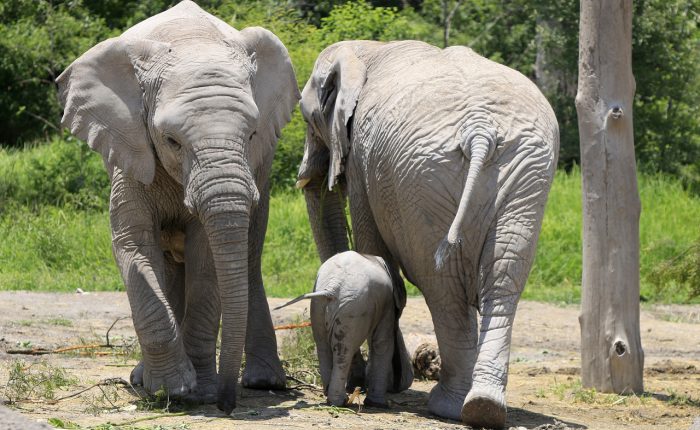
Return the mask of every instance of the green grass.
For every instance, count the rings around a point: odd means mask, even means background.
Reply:
[[[0,235],[3,239],[0,246],[0,290],[75,291],[77,287],[87,291],[119,290],[123,285],[112,255],[108,216],[106,212],[84,212],[69,207],[61,208],[46,206],[32,212],[25,207],[18,207],[0,214]]]
[[[14,360],[8,364],[9,370],[8,381],[4,390],[4,395],[10,402],[14,403],[27,400],[37,400],[39,399],[50,400],[54,399],[57,391],[69,388],[78,384],[78,379],[67,372],[63,369],[50,365],[44,360],[32,363],[25,362],[21,360]]]
[[[264,281],[268,295],[276,297],[290,297],[299,295],[312,290],[317,270],[320,264],[309,225],[305,202],[301,191],[292,193],[281,193],[271,198],[270,207],[270,214],[264,247],[262,264]]]
[[[123,286],[111,252],[108,213],[97,204],[85,204],[88,188],[77,188],[80,199],[71,198],[70,186],[66,184],[49,193],[60,198],[61,207],[51,204],[51,199],[35,197],[23,188],[39,186],[27,176],[14,177],[0,172],[0,183],[4,180],[12,184],[0,185],[0,197],[5,199],[0,207],[0,290],[73,291],[78,288],[88,291],[122,290]],[[700,297],[691,293],[687,283],[665,280],[654,283],[654,271],[688,250],[700,237],[696,214],[700,214],[700,199],[685,191],[679,181],[667,177],[639,174],[639,186],[643,209],[641,217],[641,289],[643,297],[652,302],[681,303],[691,301],[700,302]],[[523,297],[527,299],[563,303],[577,303],[580,297],[581,261],[581,206],[580,173],[576,170],[570,173],[557,172],[548,203],[536,259]],[[263,275],[268,295],[275,297],[292,297],[311,290],[319,264],[307,218],[304,200],[300,192],[278,192],[271,198],[271,210],[263,258]],[[61,174],[57,164],[66,157],[42,147],[43,155],[28,151],[35,161],[21,160],[21,151],[0,153],[0,168],[23,166],[45,173],[47,182],[51,174]],[[67,170],[72,177],[79,178],[86,171],[92,172],[85,177],[94,178],[96,173],[84,166],[76,165]],[[59,142],[52,151],[73,153],[76,149],[65,142]],[[417,294],[417,290],[409,285],[409,293]],[[88,164],[92,165],[94,159],[88,157]],[[103,192],[94,193],[106,199]]]
[[[639,190],[642,207],[640,219],[640,257],[641,295],[647,300],[655,302],[688,303],[689,287],[671,282],[660,285],[651,282],[652,271],[670,259],[684,252],[700,239],[697,217],[700,212],[700,198],[693,196],[684,189],[679,181],[665,176],[639,174]],[[581,181],[579,169],[570,172],[558,171],[551,190],[538,246],[538,251],[523,298],[527,299],[552,302],[577,303],[580,299],[582,232],[582,216]],[[693,297],[692,302],[700,302],[700,297]]]

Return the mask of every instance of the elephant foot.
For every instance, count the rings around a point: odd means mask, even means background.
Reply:
[[[364,400],[363,404],[364,406],[382,409],[389,409],[389,405],[385,399],[373,399],[369,397],[368,397]]]
[[[179,361],[177,365],[173,368],[162,369],[151,369],[146,365],[143,366],[143,387],[148,393],[153,394],[162,389],[167,390],[169,398],[187,398],[190,393],[194,392],[197,385],[197,380],[195,371],[188,357],[187,359]]]
[[[130,381],[131,385],[136,386],[143,386],[143,378],[144,366],[143,361],[139,361],[139,363],[135,366],[130,375]]]
[[[286,375],[278,358],[276,355],[267,359],[262,359],[258,357],[247,355],[247,360],[241,381],[243,387],[254,389],[277,390],[282,390],[286,389]]]
[[[347,395],[340,395],[342,396],[332,397],[327,397],[327,399],[326,403],[330,406],[335,406],[342,407],[347,406],[348,402],[348,398],[349,399]]]
[[[464,394],[461,394],[453,390],[448,390],[443,382],[439,382],[430,392],[428,403],[428,408],[431,413],[440,417],[457,421],[461,421],[461,412],[464,399]]]
[[[461,420],[465,424],[475,428],[485,428],[500,429],[505,427],[507,411],[504,394],[500,389],[484,388],[476,388],[471,390],[467,396],[461,409]]]
[[[212,404],[217,402],[218,396],[218,378],[216,376],[209,378],[197,378],[196,388],[185,398],[188,401],[201,404]]]

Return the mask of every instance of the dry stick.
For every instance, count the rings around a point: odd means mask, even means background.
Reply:
[[[58,402],[70,398],[75,397],[93,388],[102,386],[113,385],[121,385],[125,387],[131,385],[121,378],[108,378],[103,380],[102,380],[95,384],[89,387],[75,393],[53,400],[54,402]]]
[[[298,385],[291,387],[289,387],[290,389],[307,388],[318,391],[322,391],[324,390],[320,387],[313,384],[307,383],[300,379],[290,375],[287,375],[287,379],[291,380],[298,383]]]
[[[126,426],[140,422],[158,419],[160,418],[169,417],[184,416],[188,414],[187,410],[182,412],[172,413],[161,414],[140,418],[119,423],[115,423],[111,424],[117,427]]]
[[[311,322],[306,321],[308,322],[304,322],[296,324],[292,324],[275,326],[273,330],[281,330],[294,329],[307,327],[311,326]]]
[[[44,400],[38,399],[25,399],[13,401],[12,403],[23,403],[46,404],[55,404],[63,400],[75,397],[96,387],[105,386],[110,385],[117,384],[125,386],[129,386],[129,384],[121,378],[110,378],[99,381],[99,382],[77,392],[55,399]]]
[[[109,328],[106,333],[106,343],[108,347],[111,347],[109,338],[109,334],[112,329],[118,321],[125,319],[130,318],[130,316],[122,316],[124,317],[119,317],[116,319],[115,320]]]

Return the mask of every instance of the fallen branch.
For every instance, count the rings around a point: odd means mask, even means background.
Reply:
[[[304,322],[296,324],[292,324],[275,326],[273,330],[284,330],[302,328],[311,326],[311,322],[307,321],[308,322]]]
[[[141,422],[153,420],[166,417],[184,416],[188,414],[187,410],[182,412],[170,413],[161,414],[125,421],[118,423],[109,423],[116,427],[120,427],[130,425]]]
[[[52,400],[57,403],[58,402],[70,398],[75,397],[85,392],[97,387],[113,385],[121,385],[125,387],[129,387],[131,386],[128,382],[121,378],[108,378],[100,381],[96,383],[91,386],[77,392]]]
[[[317,391],[322,392],[324,391],[323,388],[313,384],[309,383],[306,382],[300,379],[290,375],[287,375],[287,379],[292,381],[297,382],[297,385],[290,387],[289,388],[289,389],[293,389],[306,388]]]
[[[96,383],[84,389],[56,399],[30,399],[30,398],[15,400],[6,403],[10,404],[25,403],[54,405],[63,400],[75,397],[97,387],[116,385],[121,385],[127,387],[131,387],[131,384],[121,378],[107,378]]]

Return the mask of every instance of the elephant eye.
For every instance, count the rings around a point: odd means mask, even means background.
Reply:
[[[254,137],[256,133],[256,131],[254,131],[250,134],[249,139],[249,141],[252,140],[253,136]]]
[[[179,151],[181,148],[181,144],[174,139],[170,137],[167,137],[166,139],[166,143],[174,150]]]

